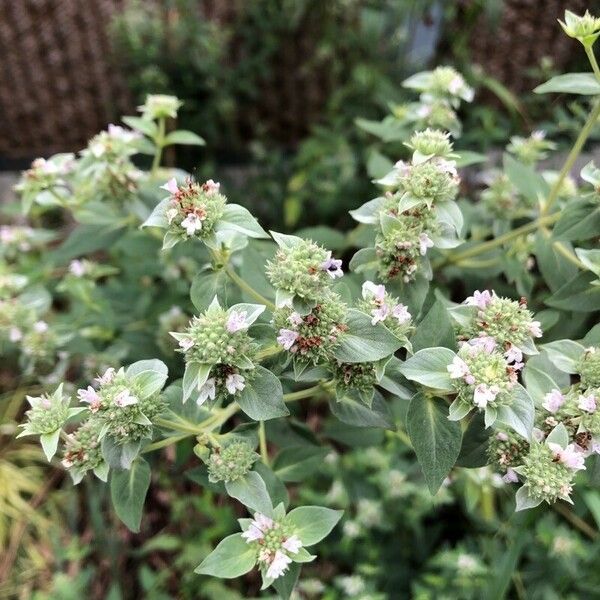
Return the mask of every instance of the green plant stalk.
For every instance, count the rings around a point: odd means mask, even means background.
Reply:
[[[243,291],[262,304],[263,304],[272,311],[276,310],[276,305],[271,301],[266,298],[251,286],[237,274],[231,265],[227,264],[224,268],[226,273],[233,282]]]
[[[259,428],[259,443],[261,459],[265,465],[270,466],[266,437],[266,434],[264,421],[260,421]]]
[[[600,68],[597,62],[595,55],[593,51],[593,47],[590,45],[584,44],[584,49],[592,67],[592,69],[597,80],[600,81]]]
[[[155,176],[160,166],[164,145],[166,124],[165,121],[165,117],[160,117],[158,123],[158,131],[154,141],[156,145],[156,152],[153,159],[151,170],[151,175]]]

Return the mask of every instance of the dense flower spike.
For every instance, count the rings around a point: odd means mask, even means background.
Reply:
[[[222,447],[218,447],[213,449],[207,461],[210,482],[229,481],[235,481],[241,478],[249,472],[253,465],[259,457],[252,449],[248,443],[243,441],[241,442],[234,441]]]
[[[387,292],[385,286],[381,284],[376,284],[371,281],[365,281],[362,287],[362,302],[358,305],[360,309],[372,316],[372,324],[382,323],[399,338],[405,337],[411,331],[412,325],[412,317],[406,306],[400,302],[393,296]]]
[[[174,96],[158,94],[159,95],[148,95],[144,104],[138,107],[138,109],[142,114],[143,118],[154,120],[164,118],[176,118],[178,110],[184,103]]]

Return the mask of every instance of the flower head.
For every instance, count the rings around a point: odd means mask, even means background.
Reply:
[[[587,395],[580,395],[579,398],[578,407],[582,410],[591,413],[595,412],[597,408],[595,395],[591,393]]]
[[[476,306],[481,309],[485,309],[492,300],[492,294],[487,289],[482,292],[476,290],[473,295],[465,299],[464,304],[472,306]]]
[[[332,258],[332,254],[331,251],[327,251],[326,259],[321,265],[321,269],[324,271],[333,279],[343,276],[343,271],[341,267],[342,263],[342,260]]]
[[[226,376],[225,385],[228,392],[233,395],[238,391],[242,391],[245,387],[245,378],[241,375],[233,373]]]
[[[131,394],[130,390],[126,389],[120,392],[115,396],[114,400],[114,404],[122,408],[134,405],[138,403],[138,398]]]
[[[565,402],[565,398],[561,392],[557,389],[553,389],[548,393],[544,396],[544,401],[542,405],[548,412],[555,413],[559,410],[564,403]]]

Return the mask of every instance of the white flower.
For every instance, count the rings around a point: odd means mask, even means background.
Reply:
[[[507,470],[506,474],[502,477],[503,482],[508,484],[509,483],[514,483],[518,482],[518,477],[517,473],[513,469],[509,467]]]
[[[23,336],[22,331],[18,328],[14,326],[10,328],[9,333],[9,340],[14,343],[15,343],[21,340]]]
[[[292,561],[283,551],[277,550],[267,571],[267,578],[275,579],[283,575],[286,570],[288,566]]]
[[[475,387],[474,393],[474,403],[477,407],[481,408],[485,408],[489,402],[494,401],[499,392],[498,387],[494,385],[490,386],[486,384],[480,384]]]
[[[549,393],[545,394],[544,399],[542,406],[544,408],[549,412],[554,414],[558,411],[565,401],[563,394],[557,389],[552,389]]]
[[[229,393],[233,395],[238,391],[242,391],[245,387],[245,381],[244,377],[238,374],[229,374],[226,378],[225,385]]]
[[[298,333],[292,330],[288,329],[280,329],[277,337],[277,341],[285,350],[289,350],[293,346],[296,341],[298,337]]]
[[[420,254],[424,256],[427,252],[427,249],[433,247],[434,244],[430,237],[425,233],[420,233],[419,238]]]
[[[272,519],[260,513],[255,513],[254,518],[251,522],[247,530],[241,534],[242,538],[246,539],[247,543],[258,540],[263,538],[265,532],[273,527],[274,523]]]
[[[121,408],[137,404],[139,400],[134,396],[132,396],[129,390],[125,389],[118,394],[117,395],[114,400],[114,403]]]
[[[193,339],[189,338],[183,338],[178,341],[179,347],[185,352],[195,345],[195,343]]]
[[[69,266],[69,270],[71,274],[77,277],[84,277],[86,270],[85,264],[80,260],[76,260],[71,261]]]
[[[96,391],[93,387],[89,386],[87,389],[79,389],[77,392],[77,396],[81,402],[89,403],[91,412],[96,412],[100,409],[101,399]]]
[[[402,304],[398,304],[393,308],[392,312],[392,316],[397,320],[399,324],[405,323],[411,319],[411,315],[406,306]]]
[[[333,279],[343,276],[343,271],[341,268],[342,262],[341,260],[332,258],[331,250],[327,252],[326,260],[320,266],[322,270],[326,271],[329,276]]]
[[[282,547],[293,554],[296,554],[302,547],[302,543],[300,539],[295,535],[293,535],[287,539],[282,543]]]
[[[519,363],[523,360],[523,355],[521,350],[515,346],[511,344],[506,350],[504,354],[505,358],[506,358],[508,363],[512,363],[515,362]]]
[[[473,295],[465,299],[464,304],[472,306],[476,306],[481,309],[485,309],[492,300],[492,295],[487,289],[482,292],[476,290]]]
[[[199,389],[199,394],[197,400],[197,405],[200,406],[208,399],[214,400],[216,395],[215,378],[209,378]]]
[[[542,334],[541,323],[538,321],[532,321],[530,325],[529,326],[529,331],[532,337],[542,337],[543,333]]]
[[[568,468],[576,471],[586,469],[584,462],[585,458],[583,452],[581,452],[575,444],[569,444],[564,450],[559,444],[553,443],[549,443],[548,445],[557,460]]]
[[[451,175],[453,177],[458,179],[458,174],[456,168],[456,161],[450,161],[443,159],[439,159],[436,161],[436,165],[441,172]]]
[[[540,141],[544,140],[546,136],[546,132],[543,130],[536,130],[532,132],[530,137],[534,140],[539,141]]]
[[[595,398],[594,394],[590,394],[586,396],[580,394],[579,398],[578,407],[582,410],[587,411],[585,412],[591,413],[595,412],[597,407]]]
[[[379,307],[370,311],[373,317],[371,321],[372,325],[376,325],[379,322],[383,322],[388,316],[390,311],[387,304],[384,304]]]
[[[496,347],[496,341],[493,337],[485,335],[481,335],[477,337],[472,339],[468,343],[472,346],[480,349],[488,354],[492,352]]]
[[[202,221],[199,216],[194,213],[189,213],[186,217],[181,223],[181,227],[185,229],[188,236],[192,236],[196,231],[202,230]]]
[[[303,323],[303,319],[301,315],[300,314],[296,312],[292,312],[288,318],[289,319],[287,319],[290,324],[294,326],[298,326],[302,324]]]
[[[459,357],[455,356],[451,364],[447,366],[447,371],[449,372],[451,379],[456,379],[464,377],[470,373],[469,369],[466,363]]]
[[[176,195],[178,192],[178,186],[175,178],[171,178],[171,179],[167,181],[167,183],[161,186],[160,185],[160,189],[163,189],[167,191],[172,195]]]
[[[113,380],[115,376],[116,373],[114,368],[110,367],[105,372],[102,376],[99,376],[94,380],[101,385],[103,385],[110,384]]]
[[[41,321],[41,320],[34,323],[33,328],[35,332],[40,333],[44,333],[49,330],[48,329],[48,324],[44,321]]]
[[[367,300],[373,298],[376,302],[381,303],[385,300],[385,294],[386,290],[384,285],[378,285],[370,281],[365,281],[362,286],[362,295],[363,299]]]
[[[249,327],[248,323],[246,322],[247,312],[245,311],[240,312],[236,311],[231,311],[227,319],[226,328],[229,333],[234,333],[241,330],[246,329]]]
[[[205,182],[202,186],[204,192],[208,194],[211,194],[218,193],[220,189],[220,183],[214,181],[214,180],[210,179],[209,180]]]

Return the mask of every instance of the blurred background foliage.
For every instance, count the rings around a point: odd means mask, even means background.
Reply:
[[[542,127],[558,144],[568,145],[586,116],[585,101],[560,98],[551,104],[527,91],[565,66],[578,71],[575,42],[559,39],[555,20],[564,8],[593,10],[595,2],[468,0],[449,2],[417,0],[254,0],[250,2],[181,0],[111,2],[111,19],[95,25],[106,30],[111,68],[124,85],[130,114],[149,92],[174,94],[185,101],[177,127],[198,132],[208,143],[201,151],[179,150],[167,157],[170,163],[221,182],[231,201],[250,206],[266,227],[289,229],[324,224],[340,229],[349,227],[348,213],[375,194],[369,178],[382,167],[379,162],[402,152],[402,138],[383,140],[357,124],[357,119],[375,122],[392,115],[407,98],[399,83],[410,73],[435,64],[453,64],[477,87],[477,101],[461,115],[465,132],[460,146],[484,153],[506,144],[510,136]],[[304,429],[268,432],[280,448],[312,446],[316,458],[305,468],[312,485],[291,488],[300,502],[324,503],[347,510],[343,528],[319,546],[319,564],[306,566],[297,598],[380,600],[390,598],[442,599],[517,598],[559,600],[597,597],[600,578],[596,558],[600,549],[600,494],[579,484],[573,512],[560,508],[513,515],[512,501],[488,468],[461,472],[433,499],[425,489],[408,440],[389,432],[343,429],[314,409],[296,415],[332,441],[325,459]],[[259,583],[251,574],[230,585],[192,575],[199,558],[234,528],[237,507],[216,498],[183,474],[194,462],[190,444],[166,451],[160,462],[161,472],[151,489],[141,534],[133,535],[117,524],[108,507],[107,488],[91,479],[74,489],[62,472],[48,468],[36,443],[13,439],[23,394],[11,393],[0,398],[0,598],[46,600],[143,598],[153,600],[172,598],[235,600],[259,595]],[[13,120],[7,110],[0,130],[10,146],[0,146],[3,159],[34,158],[16,144],[36,122]],[[83,143],[53,135],[61,150],[78,150]],[[122,111],[117,101],[107,112],[114,118]],[[14,386],[12,381],[0,381],[0,391]],[[83,141],[96,130],[79,132]],[[2,11],[15,10],[7,2]]]

